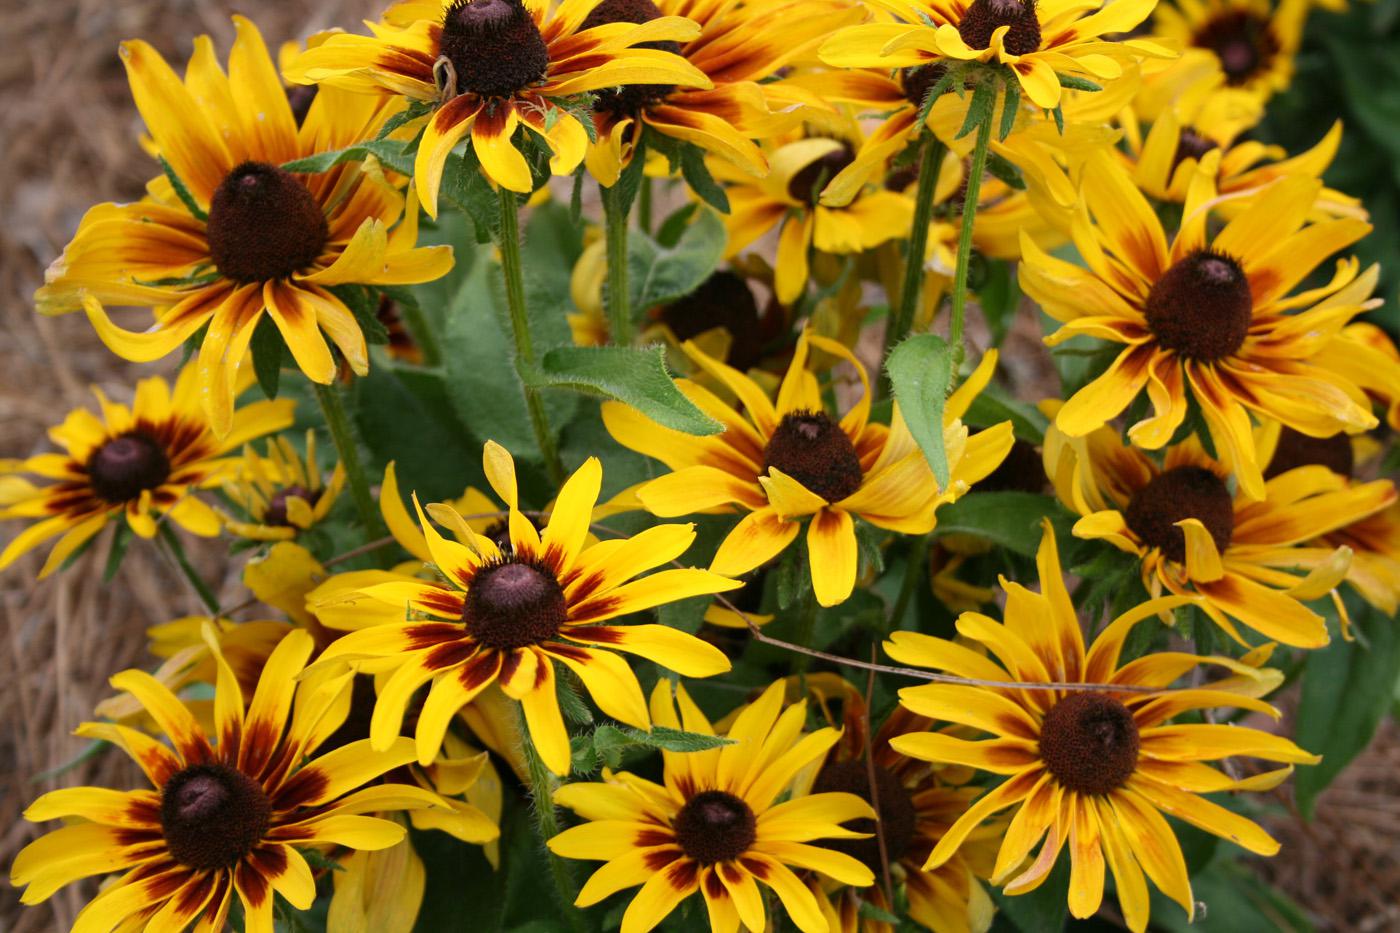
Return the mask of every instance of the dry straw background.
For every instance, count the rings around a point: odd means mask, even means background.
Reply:
[[[144,37],[176,62],[184,61],[194,34],[211,33],[223,50],[232,38],[228,14],[241,11],[259,23],[270,45],[378,12],[380,0],[0,0],[0,36],[6,37],[0,70],[0,296],[4,329],[0,339],[0,457],[24,457],[46,449],[45,430],[73,406],[92,404],[89,386],[97,385],[114,398],[128,399],[135,379],[151,370],[117,361],[95,338],[81,315],[44,320],[33,313],[31,297],[45,267],[68,241],[85,209],[97,201],[136,199],[154,168],[135,142],[141,129],[116,52],[122,38]],[[0,864],[6,871],[16,851],[37,833],[19,814],[34,795],[55,787],[97,782],[131,787],[137,776],[120,755],[106,755],[47,778],[43,774],[73,760],[84,748],[69,732],[107,692],[106,678],[126,666],[150,664],[144,650],[143,628],[196,610],[196,600],[152,549],[133,545],[118,579],[102,583],[107,548],[96,546],[68,574],[35,584],[39,560],[27,558],[0,578],[0,719]],[[1400,733],[1392,723],[1324,798],[1314,824],[1281,819],[1272,827],[1284,843],[1283,854],[1260,868],[1312,913],[1322,928],[1362,933],[1400,927]],[[21,909],[14,890],[0,881],[0,931],[66,930],[91,889],[79,884],[36,908]],[[214,544],[195,547],[193,556],[206,575],[234,595],[238,574]],[[1008,346],[1008,363],[1016,365],[1016,346]],[[13,524],[0,531],[0,541],[15,532]]]

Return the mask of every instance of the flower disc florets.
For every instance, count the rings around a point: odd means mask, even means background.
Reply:
[[[863,477],[860,460],[849,437],[826,413],[799,409],[784,415],[765,448],[764,469],[776,468],[829,502],[838,502],[859,490]]]
[[[312,265],[320,256],[330,235],[326,218],[314,195],[293,175],[274,165],[253,161],[241,163],[226,176],[211,198],[207,228],[210,255],[221,275],[239,282],[261,282],[285,278]]]
[[[886,857],[891,864],[901,859],[916,836],[917,812],[909,793],[898,778],[886,768],[876,765],[874,769],[877,806],[885,842]],[[853,794],[871,803],[870,777],[866,762],[860,761],[831,762],[823,767],[813,784],[812,793],[844,792]],[[855,819],[844,824],[849,830],[873,834],[867,839],[825,839],[817,845],[852,856],[877,873],[882,869],[879,841],[875,836],[876,822],[872,819]]]
[[[1235,353],[1245,341],[1253,318],[1253,302],[1249,281],[1239,263],[1231,257],[1207,250],[1197,250],[1172,265],[1151,288],[1145,306],[1146,323],[1162,346],[1176,351],[1186,358],[1205,361],[1219,360]]]
[[[1041,42],[1041,30],[1034,0],[974,0],[958,25],[958,33],[971,49],[985,49],[989,47],[993,33],[1002,26],[1010,27],[1004,38],[1004,49],[1012,55],[1026,55],[1039,50]]]
[[[237,863],[256,847],[268,829],[272,806],[261,785],[240,771],[221,765],[196,765],[178,772],[166,782],[161,795],[160,819],[168,850],[176,861],[198,871],[227,868]]]
[[[167,454],[157,441],[139,432],[133,432],[105,441],[89,458],[87,468],[90,484],[97,495],[108,502],[122,503],[137,499],[143,491],[159,487],[169,477],[170,463]]]
[[[511,560],[478,570],[467,593],[463,617],[468,633],[481,644],[499,650],[514,650],[545,641],[555,637],[567,618],[567,606],[563,591],[553,573],[543,566]]]
[[[544,77],[549,64],[548,48],[533,18],[520,0],[456,0],[445,12],[438,52],[451,63],[458,93],[470,92],[483,97],[510,97]]]
[[[675,85],[653,84],[638,84],[606,89],[597,92],[594,107],[596,111],[609,113],[618,118],[637,115],[649,105],[665,99],[675,90]],[[603,0],[589,14],[580,26],[580,31],[611,23],[630,23],[639,25],[660,18],[663,14],[652,0]],[[679,55],[681,47],[676,41],[656,41],[637,44],[635,48],[659,50]]]
[[[1121,787],[1136,768],[1140,744],[1139,731],[1131,712],[1119,701],[1103,693],[1078,692],[1068,694],[1047,713],[1041,727],[1040,754],[1047,768],[1063,787],[1085,794],[1102,795]]]
[[[1178,562],[1185,561],[1185,535],[1175,523],[1193,518],[1201,522],[1210,534],[1218,551],[1223,552],[1230,544],[1234,528],[1233,501],[1227,488],[1217,475],[1203,467],[1183,466],[1162,473],[1133,495],[1124,513],[1126,524],[1149,546],[1159,548],[1168,559]]]
[[[733,860],[746,851],[756,838],[756,818],[750,806],[739,798],[724,791],[710,790],[695,795],[682,807],[673,820],[673,827],[678,843],[687,856],[702,864],[711,864]]]

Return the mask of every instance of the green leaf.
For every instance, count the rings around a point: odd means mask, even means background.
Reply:
[[[1090,80],[1081,77],[1057,73],[1057,77],[1061,86],[1068,89],[1092,92],[1097,92],[1103,90],[1102,86]]]
[[[968,424],[986,427],[1008,420],[1012,422],[1014,434],[1019,438],[1033,444],[1042,444],[1049,421],[1035,406],[1015,399],[994,382],[990,384],[973,400],[963,420]]]
[[[697,146],[686,144],[681,151],[681,169],[684,180],[699,198],[719,212],[726,214],[730,213],[730,204],[725,191],[714,179],[705,164],[702,152]]]
[[[385,166],[401,174],[412,175],[416,153],[416,143],[406,143],[398,140],[378,139],[363,142],[341,149],[324,152],[285,163],[281,166],[286,171],[301,174],[317,174],[325,172],[336,166],[347,162],[362,161],[371,156],[376,157]]]
[[[970,134],[979,127],[989,122],[994,112],[996,95],[996,82],[982,78],[976,86],[963,124],[954,139],[960,139]]]
[[[1005,81],[1002,118],[998,131],[998,141],[1004,140],[1012,131],[1020,104],[1020,83],[1013,78]]]
[[[894,348],[885,364],[892,385],[894,397],[911,432],[924,454],[941,488],[947,488],[949,481],[949,469],[943,441],[944,404],[949,390],[951,367],[951,352],[946,342],[934,334],[920,334],[907,339]]]
[[[1324,756],[1320,765],[1299,767],[1294,780],[1295,795],[1300,811],[1311,819],[1318,796],[1369,743],[1387,707],[1400,672],[1400,637],[1393,622],[1367,607],[1359,607],[1352,620],[1359,636],[1351,643],[1336,637],[1327,647],[1308,653],[1304,670],[1294,740],[1307,751]]]
[[[441,195],[469,216],[475,225],[477,242],[483,244],[498,239],[500,228],[500,207],[497,194],[481,173],[478,161],[473,150],[468,149],[464,155],[449,154],[444,170]]]
[[[105,568],[103,574],[103,583],[109,583],[115,578],[132,538],[131,528],[127,522],[123,521],[117,523]]]
[[[647,144],[651,134],[645,132],[634,149],[630,161],[622,170],[614,186],[618,197],[617,207],[624,214],[630,214],[631,207],[637,195],[644,173]]]
[[[666,368],[663,348],[589,347],[558,347],[545,354],[534,369],[520,367],[521,375],[527,384],[539,388],[569,388],[587,393],[601,395],[625,403],[663,426],[694,435],[709,435],[721,433],[723,425],[707,416],[677,388]]]
[[[734,740],[721,736],[688,732],[654,725],[650,732],[629,728],[625,730],[636,744],[668,751],[683,753],[703,751],[734,744]]]
[[[927,92],[922,102],[914,125],[924,127],[935,102],[952,87],[955,79],[961,80],[963,69],[955,66],[948,66],[945,73]]]
[[[433,111],[436,105],[432,102],[411,100],[405,109],[387,120],[376,135],[376,140],[385,140],[394,132],[405,125]]]
[[[582,193],[583,181],[585,172],[581,169],[575,172],[572,180],[569,207],[570,222],[577,227],[581,224],[582,204]]]
[[[276,399],[279,392],[283,350],[285,345],[281,334],[271,317],[265,314],[257,324],[250,343],[253,360],[254,370],[260,387],[267,399]]]
[[[398,479],[405,495],[414,489],[425,502],[461,495],[465,485],[476,480],[481,454],[480,444],[469,436],[453,411],[443,373],[417,369],[375,365],[367,376],[354,381],[356,400],[354,415],[362,436],[373,455],[372,477],[379,476],[388,460],[397,460]]]
[[[187,187],[175,172],[173,168],[163,156],[158,156],[158,161],[165,175],[170,182],[175,194],[195,219],[207,222],[208,214],[200,207]]]
[[[571,672],[569,676],[556,676],[556,692],[559,705],[564,718],[573,725],[582,726],[591,725],[594,721],[592,712],[576,690],[573,681],[573,676]]]
[[[640,230],[633,230],[628,237],[628,279],[631,307],[639,313],[657,305],[667,304],[693,292],[712,274],[723,257],[727,236],[723,223],[713,211],[702,209],[690,224],[684,227],[674,247],[664,248]]]
[[[939,509],[935,535],[966,534],[978,536],[1022,555],[1033,556],[1041,538],[1041,519],[1048,516],[1056,525],[1057,538],[1062,542],[1070,539],[1067,513],[1050,496],[1016,491],[979,493],[974,491],[957,501]]]
[[[986,166],[989,173],[1015,190],[1026,190],[1026,184],[1019,168],[1008,160],[993,152],[988,152]]]

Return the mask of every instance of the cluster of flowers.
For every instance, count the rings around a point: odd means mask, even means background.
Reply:
[[[0,555],[0,569],[52,541],[40,577],[70,566],[101,532],[153,540],[184,567],[208,611],[151,629],[156,671],[125,670],[79,735],[122,748],[149,778],[150,789],[65,788],[40,796],[25,817],[67,822],[28,845],[10,870],[31,905],[78,879],[110,875],[73,929],[218,930],[239,913],[245,931],[273,930],[276,895],[299,912],[329,893],[328,929],[411,930],[431,871],[415,844],[433,830],[500,857],[500,821],[518,782],[530,788],[551,859],[603,861],[579,891],[559,860],[553,882],[581,909],[636,887],[619,919],[624,933],[649,931],[685,901],[715,931],[766,930],[777,904],[800,930],[890,930],[903,918],[937,931],[987,930],[1000,896],[1035,891],[1069,848],[1068,910],[1078,918],[1099,912],[1110,874],[1124,923],[1147,929],[1150,882],[1194,916],[1188,866],[1167,815],[1266,856],[1279,845],[1250,819],[1201,795],[1273,789],[1314,756],[1281,736],[1214,718],[1279,712],[1261,698],[1284,681],[1270,655],[1329,643],[1326,618],[1306,604],[1330,599],[1347,634],[1343,582],[1385,616],[1400,602],[1400,511],[1392,481],[1357,477],[1382,448],[1371,429],[1400,426],[1400,356],[1382,329],[1353,319],[1374,307],[1378,271],[1342,258],[1329,280],[1304,281],[1370,230],[1360,202],[1321,184],[1342,127],[1296,156],[1247,138],[1291,73],[1308,0],[1112,0],[401,0],[364,34],[330,31],[272,57],[254,25],[241,17],[226,68],[203,36],[181,76],[144,41],[120,52],[159,169],[141,202],[93,207],[35,298],[41,314],[83,311],[110,350],[137,363],[192,352],[174,380],[142,379],[129,405],[99,397],[49,432],[62,451],[3,463],[0,517],[30,520]],[[517,358],[493,376],[523,399],[538,451],[483,445],[484,491],[408,508],[391,461],[374,491],[342,396],[371,364],[436,371],[432,317],[411,296],[455,266],[439,208],[452,204],[496,244]],[[1020,286],[1058,326],[1044,341],[1096,347],[1065,397],[1023,407],[996,390],[997,349],[963,368],[965,314],[974,259],[1018,263]],[[627,656],[699,683],[724,675],[756,640],[814,654],[814,618],[877,591],[884,653],[904,669],[815,653],[840,665],[925,679],[889,705],[829,671],[731,683],[747,701],[730,710]],[[597,181],[606,223],[572,268],[572,308],[528,307],[516,212],[550,197],[550,176]],[[565,476],[540,372],[560,386],[585,385],[610,397],[592,412],[613,442],[666,469],[605,499],[598,456]],[[1040,587],[972,580],[978,555],[1007,542],[968,523],[930,545],[939,514],[975,489],[1038,494],[1044,519],[1015,527]],[[705,275],[666,302],[638,308],[629,233],[659,252],[709,222],[727,235]],[[184,557],[178,529],[256,549],[242,583],[286,618],[235,622]],[[1096,637],[1101,611],[1070,595],[1051,512],[1072,511],[1075,545],[1133,568]],[[295,399],[276,397],[284,360],[305,376],[324,418],[294,444]],[[567,315],[576,346],[551,362],[531,341],[532,318]],[[680,179],[692,200],[649,239],[654,180]],[[959,614],[944,638],[904,614],[917,588]],[[708,567],[683,566],[698,526],[648,521],[721,515]],[[637,614],[704,599],[705,637]],[[889,378],[872,380],[853,347],[883,330]],[[643,380],[654,342],[686,377]],[[1237,755],[1282,765],[1248,773],[1208,765]],[[1151,651],[1185,617],[1198,643]],[[522,506],[542,463],[554,498]],[[773,617],[796,620],[797,645],[765,634]],[[136,331],[118,325],[108,310],[155,317]],[[867,328],[873,294],[884,295],[884,324]],[[948,342],[928,333],[947,298]],[[631,515],[631,535],[601,523]],[[560,832],[556,805],[578,817]]]

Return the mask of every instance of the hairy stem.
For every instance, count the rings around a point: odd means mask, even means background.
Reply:
[[[500,210],[500,249],[506,294],[518,363],[532,369],[536,361],[529,325],[520,252],[520,239],[518,209],[515,193],[500,187],[498,194]],[[522,388],[535,438],[552,482],[561,485],[566,475],[538,391],[522,380]]]
[[[933,133],[923,129],[914,217],[908,240],[904,275],[900,290],[898,309],[886,330],[885,354],[906,337],[912,328],[923,291],[923,266],[939,171],[945,148]]]
[[[918,584],[922,580],[926,564],[930,538],[927,534],[914,537],[900,590],[889,621],[889,631],[899,630],[904,615],[913,600]]]
[[[629,216],[622,204],[620,185],[600,188],[605,217],[607,261],[607,278],[606,301],[611,339],[617,346],[629,346],[633,342],[634,334],[628,288],[628,249],[627,245]]]
[[[340,388],[336,384],[326,385],[312,383],[318,403],[340,460],[345,469],[350,491],[358,513],[365,538],[372,539],[382,535],[385,529],[378,509],[370,490],[370,482],[362,461],[353,428],[345,408]]]
[[[519,726],[529,774],[534,818],[537,832],[543,845],[560,832],[552,796],[559,783],[539,755],[522,712]],[[579,914],[573,907],[576,896],[574,882],[563,860],[551,851],[545,850],[556,892],[561,902],[562,912],[573,930],[583,931]]]
[[[968,174],[951,301],[951,313],[949,339],[953,355],[952,378],[956,379],[964,356],[963,335],[967,297],[967,282],[971,255],[973,231],[992,128],[991,112],[976,128],[976,139]]]
[[[170,556],[208,611],[211,617],[219,617],[221,613],[220,603],[216,595],[191,564],[175,531],[168,522],[163,521],[158,523],[160,539]]]

